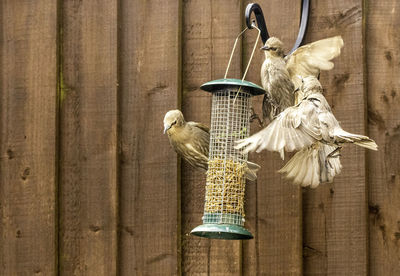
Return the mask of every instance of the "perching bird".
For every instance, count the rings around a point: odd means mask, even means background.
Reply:
[[[198,167],[207,170],[208,164],[209,138],[210,140],[209,130],[208,126],[200,123],[190,122],[185,122],[183,115],[180,110],[172,110],[167,112],[164,118],[164,133],[167,133],[170,143],[176,152],[184,158],[188,163],[194,167]]]
[[[167,133],[170,143],[176,152],[185,159],[188,163],[194,167],[200,168],[204,170],[208,169],[209,142],[210,140],[209,127],[203,124],[194,122],[186,122],[181,111],[177,110],[172,110],[167,112],[164,118],[164,133]],[[246,178],[250,180],[255,180],[257,177],[256,173],[260,167],[256,164],[251,162],[247,162],[247,167],[245,171]]]
[[[261,72],[261,79],[262,85],[266,92],[263,101],[263,123],[267,117],[271,120],[288,107],[292,106],[298,102],[294,98],[302,99],[302,95],[295,95],[301,84],[301,79],[310,75],[318,77],[320,70],[331,70],[335,64],[329,61],[338,56],[343,45],[343,41],[340,36],[336,36],[318,41],[302,46],[289,55],[285,57],[283,50],[283,44],[277,37],[270,37],[261,49],[265,50],[265,60],[262,65]]]
[[[245,153],[254,151],[259,152],[265,149],[278,152],[283,160],[285,151],[289,152],[296,151],[300,151],[279,171],[297,183],[306,186],[316,187],[322,182],[330,182],[334,176],[340,172],[341,166],[339,161],[336,161],[341,144],[346,143],[352,143],[373,150],[377,150],[377,145],[373,140],[366,136],[349,133],[343,130],[334,116],[328,103],[322,93],[322,87],[317,78],[312,75],[303,79],[303,83],[300,89],[303,97],[297,105],[287,108],[281,113],[265,128],[248,138],[236,141],[236,149],[244,148]]]

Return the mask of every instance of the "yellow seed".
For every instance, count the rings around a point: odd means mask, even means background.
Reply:
[[[244,194],[245,184],[244,169],[245,165],[231,160],[225,160],[218,158],[209,161],[209,169],[207,172],[206,199],[205,206],[205,211],[209,213],[221,213],[238,214],[244,216]]]

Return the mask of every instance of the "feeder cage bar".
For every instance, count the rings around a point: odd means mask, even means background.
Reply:
[[[247,159],[247,154],[243,154],[241,150],[236,150],[233,148],[235,140],[247,137],[249,133],[249,119],[250,93],[239,91],[230,88],[214,93],[212,97],[211,132],[209,158],[209,167],[207,173],[206,198],[205,204],[204,223],[228,223],[232,224],[243,225],[244,217],[244,207],[245,171]]]

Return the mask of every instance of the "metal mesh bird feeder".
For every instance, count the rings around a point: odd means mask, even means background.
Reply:
[[[247,161],[248,156],[241,150],[234,149],[234,141],[248,137],[250,133],[251,97],[255,95],[260,95],[266,92],[257,85],[244,80],[249,64],[242,79],[226,79],[226,77],[237,41],[246,29],[239,34],[236,40],[224,79],[215,80],[205,83],[200,87],[204,90],[212,93],[212,102],[209,158],[206,182],[205,202],[203,220],[203,224],[192,230],[192,234],[203,237],[219,239],[252,239],[252,235],[244,226],[245,217],[244,204],[246,173],[249,169]],[[255,46],[257,45],[258,37]]]

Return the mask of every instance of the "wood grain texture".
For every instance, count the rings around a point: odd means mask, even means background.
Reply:
[[[301,275],[302,271],[301,200],[300,188],[282,179],[277,172],[284,164],[276,153],[264,151],[259,154],[251,154],[249,159],[261,166],[256,183],[249,183],[246,200],[247,208],[246,215],[248,226],[255,236],[254,240],[244,242],[243,257],[243,275]],[[300,18],[300,1],[281,0],[275,1],[257,1],[262,8],[270,36],[279,37],[285,45],[286,53],[290,50],[296,40]],[[260,85],[260,73],[261,65],[265,58],[263,52],[258,49],[262,46],[262,42],[260,42],[254,56],[248,75],[246,79]],[[244,50],[243,67],[244,69],[250,56],[257,34],[253,31],[247,34],[243,44]],[[261,109],[262,95],[253,99],[253,105],[256,113],[262,115]],[[256,122],[251,125],[252,134],[261,129]]]
[[[188,233],[201,222],[204,205],[205,175],[178,158],[162,131],[162,119],[168,110],[181,108],[187,120],[210,124],[211,95],[198,89],[205,82],[223,77],[235,37],[244,27],[244,9],[249,1],[231,0],[210,1],[192,0],[167,1],[115,0],[17,1],[5,0],[0,2],[0,275],[336,275],[400,275],[400,89],[400,31],[400,3],[396,1],[341,0],[335,1],[312,1],[306,43],[341,34],[345,45],[332,71],[321,73],[321,82],[335,115],[345,130],[360,134],[367,134],[377,142],[380,151],[373,152],[348,144],[342,151],[342,173],[330,184],[325,184],[315,189],[301,189],[284,180],[276,171],[286,162],[271,152],[250,155],[250,160],[262,165],[257,181],[246,183],[246,226],[256,238],[248,241],[226,241],[202,239]],[[279,37],[289,50],[296,39],[300,17],[300,1],[284,0],[260,0],[270,35]],[[240,78],[247,64],[256,36],[256,31],[249,31],[238,45],[228,77]],[[257,49],[246,79],[260,85],[260,68],[264,58],[263,53]],[[252,99],[256,112],[260,113],[262,96]],[[256,123],[252,123],[252,134],[261,129]]]
[[[366,275],[368,266],[367,197],[365,166],[366,162],[365,149],[352,145],[345,145],[341,153],[342,171],[332,184],[325,184],[314,190],[310,189],[303,189],[303,213],[304,275]],[[340,56],[334,60],[335,66],[333,70],[321,73],[320,80],[325,92],[325,96],[330,104],[333,112],[343,128],[351,133],[366,134],[366,128],[365,115],[366,101],[364,94],[364,61],[363,56],[362,1],[358,0],[350,1],[312,1],[309,27],[306,36],[306,43],[335,35],[342,35],[344,42],[344,47]]]
[[[0,236],[0,275],[55,275],[57,271],[57,247],[56,180],[57,176],[56,157],[57,85],[57,1],[44,1],[0,1],[0,8],[0,64],[1,68],[0,85],[0,210],[1,217]]]
[[[213,79],[223,78],[235,38],[241,30],[241,19],[243,15],[241,8],[241,2],[236,0],[212,1],[189,0],[183,2],[183,34],[182,38],[183,44],[183,88],[182,109],[186,120],[202,122],[210,126],[211,102],[211,95],[199,89],[202,84]],[[201,219],[203,214],[206,178],[204,173],[192,168],[186,162],[182,161],[182,273],[189,275],[239,275],[241,261],[240,257],[241,245],[240,241],[210,240],[189,235],[191,230],[202,223]],[[233,58],[229,76],[239,78],[241,70],[241,50],[239,45]]]
[[[180,66],[180,31],[181,5],[180,1],[164,1],[160,0],[142,1],[133,1],[123,0],[120,5],[121,15],[120,21],[121,25],[120,36],[121,41],[120,54],[120,121],[121,134],[120,193],[120,208],[121,228],[119,246],[119,263],[121,275],[179,275],[180,265],[180,208],[179,165],[177,156],[169,144],[167,135],[163,135],[163,117],[168,110],[177,108],[179,104],[181,67]]]
[[[63,1],[60,49],[61,58],[60,109],[60,230],[60,275],[115,275],[117,268],[117,103],[117,1],[76,1]]]
[[[366,26],[366,46],[368,73],[368,105],[369,135],[375,139],[379,147],[379,151],[375,153],[368,153],[369,210],[370,256],[369,261],[370,275],[400,275],[400,151],[400,119],[399,115],[400,109],[400,61],[400,35],[398,28],[400,21],[400,3],[396,1],[387,1],[379,4],[372,1],[367,1]]]

